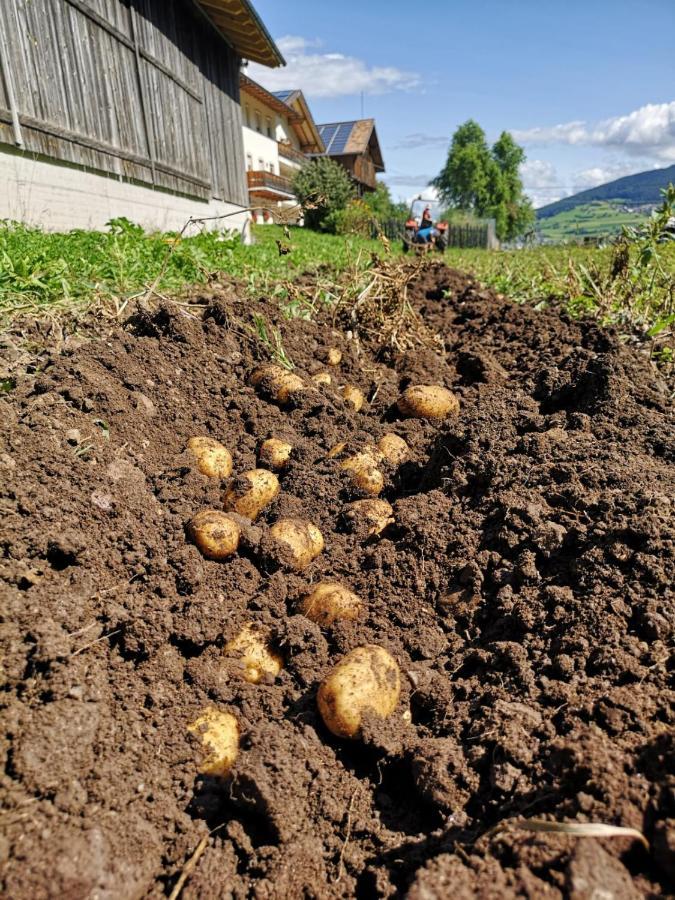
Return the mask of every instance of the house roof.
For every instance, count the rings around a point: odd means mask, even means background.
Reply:
[[[271,67],[285,66],[285,60],[253,6],[248,0],[196,0],[197,4],[220,33],[241,57]]]
[[[375,127],[375,119],[364,119],[344,122],[330,123],[318,125],[318,129],[326,149],[325,153],[329,156],[360,155],[370,149],[376,171],[384,171],[384,163]]]
[[[287,117],[290,122],[299,121],[302,115],[279,99],[277,95],[266,90],[263,86],[241,73],[240,76],[240,89],[244,92],[257,99],[266,106]]]
[[[308,153],[322,154],[325,149],[317,126],[301,91],[297,90],[270,92],[262,86],[242,73],[240,77],[240,87],[242,91],[256,98],[268,108],[274,110],[284,116],[294,128],[303,152]]]

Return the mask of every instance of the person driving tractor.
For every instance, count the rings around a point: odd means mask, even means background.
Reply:
[[[426,204],[420,220],[414,214],[414,207],[416,202],[421,202],[421,197],[411,203],[410,217],[406,223],[403,244],[404,251],[411,249],[416,245],[432,245],[442,252],[446,249],[448,237],[447,232],[447,223],[441,221],[434,226],[430,205]]]

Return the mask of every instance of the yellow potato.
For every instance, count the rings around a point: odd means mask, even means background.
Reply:
[[[312,621],[322,626],[328,626],[338,619],[354,620],[358,618],[363,608],[362,599],[339,583],[326,581],[318,583],[302,600],[299,607],[302,614]]]
[[[359,412],[362,408],[365,402],[365,397],[359,388],[353,385],[346,385],[342,391],[342,395],[346,402],[355,412]]]
[[[241,533],[239,525],[223,511],[207,509],[199,512],[192,519],[188,525],[188,534],[203,555],[208,558],[221,561],[237,552]]]
[[[394,434],[389,433],[383,436],[378,443],[378,448],[390,464],[395,465],[401,465],[410,455],[410,449],[405,440]]]
[[[386,718],[394,712],[400,698],[400,674],[398,665],[392,656],[380,646],[370,644],[351,651],[334,667],[319,687],[317,698],[318,707],[324,723],[334,735],[344,738],[356,738],[360,736],[363,714],[371,712],[382,718]]]
[[[270,529],[271,537],[285,549],[284,558],[293,569],[302,570],[323,551],[325,544],[319,528],[306,520],[295,518],[279,519]]]
[[[389,502],[379,499],[365,499],[349,503],[344,514],[356,532],[364,532],[369,535],[378,535],[389,525],[394,522],[393,509]]]
[[[374,454],[378,453],[380,461],[383,457],[376,448],[365,448],[341,463],[340,468],[348,472],[355,486],[365,494],[376,495],[380,493],[384,486],[384,477],[382,473],[377,467],[378,459]]]
[[[259,460],[263,467],[276,471],[283,469],[288,465],[291,455],[293,449],[291,444],[276,438],[269,438],[262,443],[259,450]]]
[[[317,384],[322,384],[329,385],[332,383],[332,379],[330,373],[323,371],[312,376],[312,381]]]
[[[237,636],[227,643],[225,647],[225,656],[236,658],[240,665],[241,670],[240,675],[249,683],[258,684],[267,674],[274,678],[279,674],[283,667],[283,658],[269,647],[264,636],[252,623],[248,623]]]
[[[306,390],[306,385],[303,379],[284,368],[270,363],[256,367],[250,375],[250,383],[283,406],[292,401],[294,395]]]
[[[236,478],[228,488],[223,496],[223,502],[226,510],[231,510],[248,519],[255,520],[265,506],[273,501],[280,491],[280,486],[277,476],[265,469],[256,469],[245,472]]]
[[[326,456],[327,460],[335,457],[341,455],[347,446],[347,442],[340,442],[330,449]]]
[[[195,459],[199,472],[209,477],[225,479],[231,475],[233,463],[231,454],[223,445],[213,438],[202,436],[189,438],[187,448]]]
[[[444,387],[437,385],[416,385],[408,387],[398,399],[397,404],[399,411],[404,415],[416,418],[427,419],[443,419],[459,413],[459,401],[456,395]]]
[[[197,719],[188,726],[187,730],[200,738],[204,750],[207,754],[202,763],[199,770],[202,774],[218,777],[224,777],[228,775],[237,757],[239,745],[239,726],[237,720],[232,714],[214,707],[207,707],[202,711]]]
[[[328,349],[326,356],[326,360],[329,365],[333,366],[337,366],[341,363],[342,359],[342,352],[337,348],[332,347]]]

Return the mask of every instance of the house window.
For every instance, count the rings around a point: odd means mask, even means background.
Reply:
[[[256,130],[260,133],[262,133],[262,121],[261,116],[259,111],[255,111],[255,118]]]
[[[245,123],[247,127],[250,127],[250,110],[249,108],[246,104],[244,107],[244,115]]]
[[[274,165],[273,163],[269,163],[268,166],[268,171],[273,174],[274,174],[275,170]]]
[[[261,172],[265,170],[265,164],[263,159],[259,157],[258,162],[258,168]]]
[[[253,169],[253,159],[251,154],[247,154],[246,157],[246,163],[247,171],[252,171]]]
[[[266,132],[268,137],[271,138],[273,137],[273,129],[272,120],[269,116],[266,119]]]

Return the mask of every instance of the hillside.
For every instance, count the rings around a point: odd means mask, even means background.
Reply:
[[[645,220],[645,213],[628,208],[622,203],[615,201],[594,201],[563,210],[554,215],[537,221],[537,231],[542,238],[558,243],[570,240],[603,237],[618,234],[623,226],[636,226]]]
[[[675,183],[675,165],[666,168],[647,171],[624,177],[578,193],[542,207],[536,211],[538,219],[546,219],[575,208],[596,201],[621,201],[628,206],[639,206],[645,204],[656,204],[661,200],[660,191],[671,182]]]

